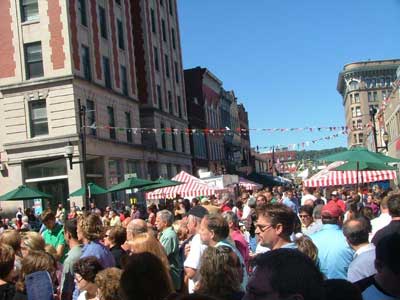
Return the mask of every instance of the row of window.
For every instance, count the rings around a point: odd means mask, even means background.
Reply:
[[[156,17],[154,9],[150,9],[151,25],[152,33],[157,34],[157,30],[156,25],[157,27],[156,21]],[[161,29],[162,39],[166,44],[167,42],[167,36],[166,23],[164,19],[162,17],[161,22]],[[176,32],[174,28],[171,28],[171,33],[170,31],[171,36],[171,40],[173,49],[176,50]]]
[[[160,70],[159,56],[159,52],[157,47],[154,47],[154,60],[155,70],[159,72]],[[164,55],[165,63],[165,71],[167,78],[170,78],[170,66],[169,55],[167,54]],[[179,71],[178,64],[175,60],[174,63],[175,79],[176,83],[179,83],[180,79],[179,75]]]
[[[165,126],[162,122],[160,125],[161,133],[161,145],[162,149],[167,149],[167,140],[166,142],[167,134],[163,131],[165,130]],[[175,128],[171,128],[171,134],[169,134],[171,137],[172,151],[177,151],[177,140],[176,142],[177,134],[173,132]],[[181,141],[181,152],[185,153],[186,152],[185,145],[185,134],[182,130],[179,134]]]
[[[381,76],[383,77],[371,77],[361,78],[364,83],[364,87],[367,88],[374,88],[391,87],[392,79],[390,76],[385,76],[387,77]],[[356,80],[352,80],[349,84],[349,89],[350,91],[354,90],[358,90],[360,87],[360,82]]]
[[[157,85],[157,96],[158,108],[159,106],[160,110],[165,111],[164,106],[164,104],[162,96],[161,86],[159,85]],[[169,89],[167,92],[168,107],[168,111],[170,114],[174,114],[174,107],[172,93]],[[181,119],[183,116],[183,109],[182,105],[181,96],[177,96],[178,106],[178,115]]]

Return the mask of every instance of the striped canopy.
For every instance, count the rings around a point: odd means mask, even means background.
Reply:
[[[339,166],[346,162],[340,161],[330,163],[327,167],[310,178],[304,181],[304,185],[308,187],[320,187],[342,185],[346,185],[357,184],[357,171],[335,171],[334,169]],[[392,170],[377,170],[375,171],[370,170],[366,171],[358,171],[358,182],[361,183],[375,182],[378,181],[391,180],[396,178],[396,171]]]
[[[182,171],[171,179],[175,181],[183,182],[183,184],[175,186],[168,187],[155,190],[146,194],[146,199],[151,200],[166,198],[173,198],[179,195],[182,197],[188,197],[209,196],[214,195],[219,192],[221,192],[221,190],[209,186],[197,178],[184,171]]]
[[[240,177],[239,180],[239,185],[247,190],[257,190],[262,188],[263,187],[262,185],[249,180],[242,177]]]

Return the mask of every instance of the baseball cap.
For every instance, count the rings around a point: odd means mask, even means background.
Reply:
[[[204,204],[208,202],[210,202],[210,200],[206,197],[205,197],[201,199],[201,203]]]
[[[332,191],[331,195],[337,196],[338,194],[338,192],[336,191]]]
[[[336,218],[340,217],[343,213],[342,209],[336,204],[331,202],[329,202],[329,203],[323,206],[321,212],[321,216],[329,217],[332,218]]]
[[[208,214],[208,210],[202,206],[195,206],[190,209],[188,214],[197,217],[202,218],[206,215]]]

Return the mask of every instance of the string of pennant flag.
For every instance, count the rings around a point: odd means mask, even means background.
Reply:
[[[331,131],[352,131],[346,126],[330,126],[310,127],[288,128],[252,128],[248,129],[244,128],[237,128],[233,129],[225,128],[186,128],[182,129],[176,128],[137,128],[117,127],[106,125],[97,125],[93,124],[85,127],[87,128],[94,129],[104,129],[109,130],[113,129],[117,131],[129,131],[135,134],[153,134],[157,133],[174,134],[184,133],[185,134],[194,134],[217,135],[228,135],[236,133],[243,135],[249,134],[251,132],[264,132],[268,133],[281,132],[295,132],[306,131],[310,132]]]
[[[392,89],[390,93],[386,98],[382,100],[382,102],[379,107],[379,110],[382,112],[384,112],[391,99],[391,97],[395,92],[400,85],[400,79],[396,79],[392,84]]]
[[[283,149],[294,150],[303,149],[311,145],[325,140],[329,140],[334,139],[340,137],[338,136],[347,135],[349,132],[345,130],[338,133],[331,135],[323,137],[309,141],[299,142],[301,143],[289,144],[279,144],[271,146],[258,146],[256,147],[257,151],[260,150],[265,150],[269,151]]]

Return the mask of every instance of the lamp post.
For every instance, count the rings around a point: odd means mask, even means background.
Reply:
[[[73,161],[73,157],[74,147],[70,141],[65,148],[65,153],[69,160],[69,166],[72,171],[74,164],[82,164],[83,181],[83,185],[85,188],[85,198],[84,203],[86,207],[89,207],[89,200],[88,194],[89,196],[86,177],[86,108],[83,104],[82,106],[79,98],[78,100],[79,112],[79,137],[81,145],[80,161]]]
[[[376,154],[377,153],[379,149],[385,149],[387,152],[388,150],[389,134],[385,131],[383,132],[382,137],[384,145],[385,146],[379,146],[378,148],[377,141],[377,135],[375,121],[375,115],[377,111],[375,107],[370,107],[369,113],[371,118],[373,134],[374,144]]]

